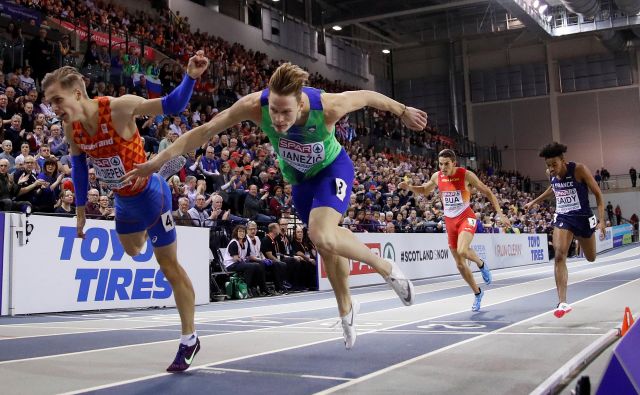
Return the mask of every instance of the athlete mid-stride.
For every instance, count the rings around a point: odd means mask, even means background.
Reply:
[[[567,303],[567,294],[568,272],[566,261],[569,248],[575,237],[578,241],[586,259],[592,263],[596,257],[596,242],[594,232],[596,228],[600,229],[600,238],[605,239],[606,225],[604,213],[604,202],[600,188],[589,170],[584,164],[575,162],[567,162],[564,156],[567,146],[554,142],[543,147],[539,154],[545,161],[551,185],[538,197],[524,206],[527,211],[540,202],[555,194],[556,208],[553,221],[554,229],[552,239],[554,250],[555,278],[559,301],[554,313],[556,317],[561,318],[572,310],[571,305]],[[599,221],[590,209],[588,196],[589,190],[594,194],[596,199]]]
[[[320,252],[330,281],[334,290],[343,327],[346,349],[351,348],[356,341],[355,320],[359,304],[351,299],[348,282],[349,259],[367,263],[383,276],[406,305],[412,304],[414,299],[413,286],[396,265],[372,253],[369,248],[347,229],[339,226],[343,214],[347,208],[355,174],[352,161],[335,137],[335,124],[346,114],[368,106],[396,114],[407,127],[414,130],[426,128],[427,116],[423,111],[403,105],[379,93],[371,91],[353,91],[331,94],[304,85],[310,75],[298,66],[285,62],[271,76],[267,89],[244,96],[231,107],[219,114],[209,122],[185,134],[149,162],[130,172],[130,176],[147,176],[172,157],[188,152],[208,141],[210,137],[244,120],[256,122],[268,137],[277,155],[285,180],[293,186],[293,199],[298,215],[309,227],[309,236]]]
[[[508,219],[503,213],[497,198],[487,186],[471,171],[455,166],[456,158],[454,151],[447,149],[440,151],[438,159],[440,171],[434,173],[429,181],[420,186],[412,186],[403,181],[398,185],[398,189],[404,189],[427,196],[437,187],[443,204],[446,230],[448,237],[448,244],[460,273],[475,294],[472,311],[479,311],[484,291],[477,284],[466,262],[467,259],[477,264],[484,281],[487,285],[491,283],[492,277],[488,266],[470,246],[477,227],[475,214],[470,206],[470,196],[469,187],[474,187],[488,197],[501,221],[505,226],[509,227],[510,223]]]
[[[85,213],[88,185],[88,173],[87,156],[92,158],[93,167],[101,180],[115,192],[115,228],[120,242],[128,255],[135,256],[146,246],[147,238],[151,239],[155,256],[164,275],[171,285],[182,324],[182,334],[178,351],[173,363],[166,369],[171,372],[184,371],[189,367],[201,346],[194,325],[195,297],[193,286],[187,274],[178,261],[175,225],[173,221],[170,189],[163,176],[151,173],[135,182],[123,181],[122,177],[138,163],[145,163],[146,155],[135,121],[137,115],[173,114],[181,112],[189,102],[195,81],[207,69],[208,63],[203,51],[199,51],[190,60],[182,83],[167,96],[155,99],[146,99],[135,95],[89,98],[81,73],[73,67],[66,66],[47,74],[42,81],[42,88],[58,117],[62,119],[66,140],[69,144],[72,167],[72,178],[76,193],[77,221],[77,236],[84,238]]]

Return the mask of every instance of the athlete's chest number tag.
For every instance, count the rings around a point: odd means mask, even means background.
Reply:
[[[107,184],[109,187],[117,189],[121,188],[129,184],[129,182],[123,184],[120,180],[126,173],[122,159],[118,156],[115,156],[107,158],[94,158],[93,162],[97,177],[103,182]]]
[[[336,195],[342,202],[345,199],[347,190],[347,186],[345,181],[339,178],[335,178],[336,188]]]

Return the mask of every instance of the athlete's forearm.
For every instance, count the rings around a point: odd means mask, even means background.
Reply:
[[[368,91],[364,90],[366,91],[361,91],[364,95],[366,102],[366,106],[373,107],[380,110],[392,112],[397,116],[401,116],[404,112],[406,108],[405,105],[380,93],[373,91]]]

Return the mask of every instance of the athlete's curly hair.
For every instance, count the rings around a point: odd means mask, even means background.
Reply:
[[[546,159],[563,156],[563,154],[567,152],[567,146],[557,142],[553,142],[548,144],[541,149],[539,156]]]

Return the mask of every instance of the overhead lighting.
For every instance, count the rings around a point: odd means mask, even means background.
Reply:
[[[388,49],[382,49],[382,53],[385,54],[389,54],[391,51]]]
[[[341,31],[342,29],[342,27],[338,25],[334,25],[333,27],[332,25],[332,29],[335,31]]]
[[[278,2],[281,0],[271,0],[274,2]]]
[[[538,12],[541,14],[544,14],[547,9],[548,9],[548,5],[547,4],[543,4],[538,8]]]
[[[532,3],[533,7],[533,8],[537,9],[540,4],[539,0],[534,0],[533,5]]]
[[[551,22],[552,18],[552,15],[547,15],[546,18],[545,18],[547,22]]]

